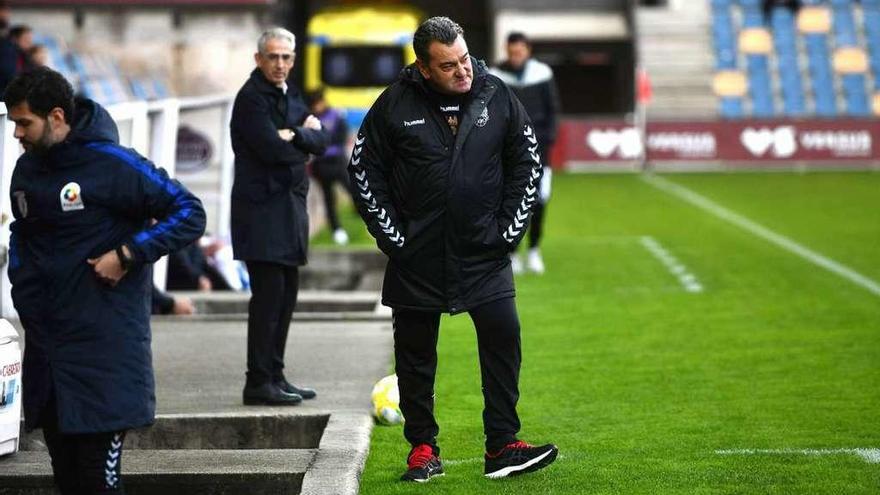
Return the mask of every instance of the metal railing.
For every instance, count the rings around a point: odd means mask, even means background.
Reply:
[[[217,166],[209,168],[209,172],[219,176],[209,178],[209,186],[215,182],[219,185],[216,194],[211,195],[215,204],[209,209],[217,212],[213,217],[209,216],[209,229],[221,239],[228,239],[230,226],[230,207],[234,160],[228,132],[233,100],[232,95],[213,95],[201,97],[173,98],[149,102],[143,101],[126,102],[106,107],[119,128],[121,145],[134,149],[160,167],[165,169],[170,176],[175,176],[177,141],[179,124],[191,114],[197,112],[219,113],[217,118],[208,119],[217,124],[214,129],[199,129],[208,134],[211,141],[215,143]],[[13,170],[18,157],[23,153],[19,143],[14,137],[14,124],[7,119],[7,107],[0,101],[0,212],[5,218],[0,231],[0,251],[3,260],[0,278],[0,315],[7,318],[16,316],[11,299],[10,285],[7,273],[6,253],[9,245],[9,225],[12,220],[10,200],[10,184]],[[167,260],[164,258],[155,264],[154,281],[158,287],[165,288]],[[185,184],[186,178],[177,177]]]

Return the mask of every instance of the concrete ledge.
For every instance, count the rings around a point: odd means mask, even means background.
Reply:
[[[320,312],[294,313],[291,321],[304,323],[313,322],[386,322],[391,320],[390,314],[380,313],[373,311],[353,311],[351,312]],[[151,321],[160,322],[246,322],[248,318],[247,313],[232,313],[228,314],[200,314],[188,316],[155,315],[151,317]]]
[[[262,412],[254,414],[188,414],[158,415],[153,426],[129,431],[125,441],[125,452],[132,452],[140,450],[164,451],[169,450],[246,450],[265,449],[269,450],[317,448],[330,414],[267,414]],[[42,433],[38,430],[24,435],[21,439],[21,451],[47,451]]]
[[[359,491],[359,483],[369,451],[370,437],[374,422],[369,413],[365,411],[360,413],[356,412],[334,413],[329,420],[313,463],[305,475],[301,493],[305,495],[357,495]]]
[[[123,452],[123,472],[127,492],[135,495],[214,494],[238,494],[259,495],[299,493],[304,474],[314,460],[316,451],[312,449],[287,450],[132,450]],[[0,459],[0,495],[52,493],[52,474],[48,452],[20,452],[16,455]]]
[[[301,313],[318,312],[368,312],[373,310],[380,298],[380,293],[375,291],[325,291],[310,290],[299,292],[295,312]],[[211,292],[185,291],[174,291],[173,295],[186,296],[192,300],[199,314],[209,315],[216,314],[239,314],[248,312],[248,305],[251,297],[249,293],[225,291]]]

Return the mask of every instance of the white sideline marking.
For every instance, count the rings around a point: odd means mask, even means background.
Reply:
[[[655,175],[642,175],[641,179],[654,187],[677,197],[687,202],[745,230],[767,241],[839,276],[867,290],[876,296],[880,296],[880,283],[871,279],[836,261],[812,250],[745,217],[734,212],[687,188]]]
[[[800,455],[815,456],[838,455],[846,454],[849,455],[855,455],[861,458],[866,462],[875,464],[880,463],[880,449],[876,448],[840,448],[838,449],[738,449],[716,450],[715,453],[719,455]]]
[[[687,292],[697,293],[703,292],[704,288],[695,275],[689,272],[686,267],[682,264],[667,250],[655,239],[649,236],[643,236],[638,239],[642,245],[663,264],[672,275],[676,277]]]

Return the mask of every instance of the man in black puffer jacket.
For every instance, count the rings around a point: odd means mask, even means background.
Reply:
[[[356,190],[358,209],[380,249],[389,256],[383,288],[383,303],[393,308],[396,367],[405,422],[404,433],[412,447],[404,480],[423,481],[443,473],[436,439],[439,429],[433,415],[433,392],[440,313],[469,312],[477,330],[485,406],[483,417],[486,440],[485,474],[493,479],[543,468],[555,459],[558,450],[552,445],[534,447],[516,439],[520,426],[516,410],[520,361],[520,328],[514,300],[514,284],[508,255],[523,237],[542,173],[537,140],[526,113],[512,92],[496,77],[489,75],[484,63],[469,56],[461,27],[445,16],[425,20],[415,34],[413,43],[418,62],[404,69],[399,80],[387,89],[371,108],[357,136],[348,169]]]

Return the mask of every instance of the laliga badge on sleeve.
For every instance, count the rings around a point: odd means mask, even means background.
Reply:
[[[65,212],[85,209],[82,199],[80,186],[75,182],[70,182],[62,188],[60,195],[61,209]]]

